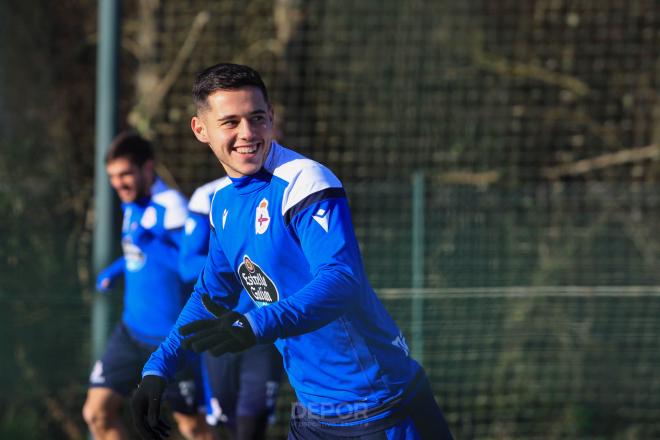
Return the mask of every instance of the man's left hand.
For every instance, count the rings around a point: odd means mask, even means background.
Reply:
[[[169,436],[170,426],[160,417],[160,409],[162,397],[166,385],[166,381],[161,377],[153,375],[144,376],[131,400],[131,407],[135,425],[142,439],[147,440],[161,440]]]
[[[178,332],[185,338],[182,343],[183,347],[198,353],[209,350],[212,355],[219,356],[227,352],[240,352],[256,344],[256,339],[251,327],[245,316],[221,306],[214,302],[209,295],[205,294],[201,298],[206,309],[216,317],[216,319],[207,319],[195,321],[180,327]]]

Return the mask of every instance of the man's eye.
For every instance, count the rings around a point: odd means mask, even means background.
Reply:
[[[237,121],[229,120],[231,121],[226,121],[222,123],[222,126],[226,128],[233,128],[237,126],[238,125]]]

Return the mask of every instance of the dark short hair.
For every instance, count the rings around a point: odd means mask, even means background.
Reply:
[[[114,138],[106,154],[105,159],[106,164],[120,158],[126,158],[133,164],[141,167],[146,162],[154,158],[153,150],[150,142],[135,132],[127,131],[119,134]]]
[[[266,87],[258,72],[247,66],[229,63],[220,63],[205,69],[198,75],[194,83],[192,91],[193,100],[197,110],[209,108],[207,100],[208,96],[218,90],[233,90],[248,86],[252,86],[256,87],[261,91],[265,101],[268,103],[268,95]]]

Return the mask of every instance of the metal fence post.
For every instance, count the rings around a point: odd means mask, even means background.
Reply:
[[[424,330],[423,313],[424,301],[423,294],[425,271],[425,226],[424,222],[425,210],[425,177],[423,171],[418,170],[413,173],[412,178],[412,219],[411,268],[412,280],[411,284],[412,290],[412,355],[421,365],[423,362],[423,352]]]
[[[117,97],[120,0],[99,0],[98,9],[97,77],[96,82],[96,125],[94,199],[95,219],[93,242],[93,267],[95,275],[111,262],[114,236],[112,191],[106,178],[104,158],[105,153],[117,131]],[[93,296],[91,331],[91,350],[92,362],[100,357],[106,341],[109,327],[110,308],[108,298],[99,294]]]

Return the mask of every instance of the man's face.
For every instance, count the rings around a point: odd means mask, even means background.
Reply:
[[[121,201],[125,203],[129,203],[134,201],[141,197],[149,195],[150,191],[150,187],[153,181],[153,161],[148,161],[141,167],[130,162],[128,158],[119,157],[106,164],[106,169],[111,185],[117,193]]]
[[[191,128],[199,141],[208,144],[230,177],[240,177],[254,174],[260,170],[266,160],[273,137],[273,112],[259,89],[255,87],[249,86],[234,90],[219,90],[210,95],[207,99],[210,108],[200,111],[191,121]]]

